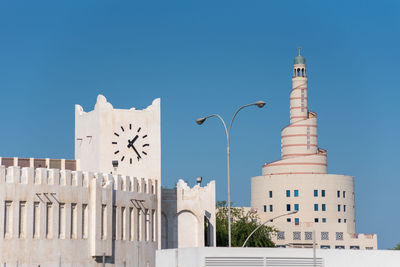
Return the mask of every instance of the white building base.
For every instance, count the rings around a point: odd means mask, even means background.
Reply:
[[[314,262],[313,253],[313,249],[277,248],[220,248],[191,248],[158,250],[156,253],[156,267],[205,267],[228,266],[252,267],[257,266],[263,267],[270,266],[313,266]],[[392,267],[400,265],[400,252],[392,250],[352,250],[316,249],[316,266],[327,267]]]

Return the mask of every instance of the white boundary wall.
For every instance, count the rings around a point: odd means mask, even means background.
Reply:
[[[313,249],[275,248],[191,248],[159,250],[156,253],[156,267],[203,267],[226,266],[238,266],[242,267],[253,266],[313,266]],[[317,266],[332,267],[389,267],[400,266],[400,251],[382,250],[346,250],[316,249]],[[272,261],[275,264],[271,265]]]

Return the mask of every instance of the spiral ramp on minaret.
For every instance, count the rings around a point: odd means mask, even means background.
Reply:
[[[290,124],[281,130],[281,147],[282,159],[277,161],[263,165],[262,175],[268,175],[297,174],[327,174],[327,154],[325,150],[318,147],[317,132],[317,113],[308,110],[307,93],[307,81],[305,59],[301,56],[299,50],[299,55],[295,58],[292,81],[292,90],[290,94]]]

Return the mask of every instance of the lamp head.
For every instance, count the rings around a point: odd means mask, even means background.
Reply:
[[[200,186],[203,178],[201,177],[197,177],[196,180],[197,184]]]
[[[205,117],[201,117],[203,118],[198,118],[196,121],[197,124],[199,125],[203,124],[206,119]]]
[[[254,104],[258,106],[260,108],[264,107],[266,104],[266,102],[264,101],[256,101]]]

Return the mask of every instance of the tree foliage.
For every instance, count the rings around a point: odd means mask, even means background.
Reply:
[[[231,242],[233,247],[241,247],[248,236],[254,229],[260,225],[257,214],[251,211],[245,212],[243,208],[231,207],[231,230],[232,238]],[[217,246],[228,247],[228,209],[225,201],[218,201],[217,205],[216,224]],[[276,230],[274,228],[267,226],[262,226],[257,230],[247,242],[246,247],[275,247],[275,244],[270,239],[270,234],[275,234]]]
[[[399,243],[392,249],[396,250],[400,250],[400,243]],[[217,225],[217,227],[218,227],[218,226]]]

